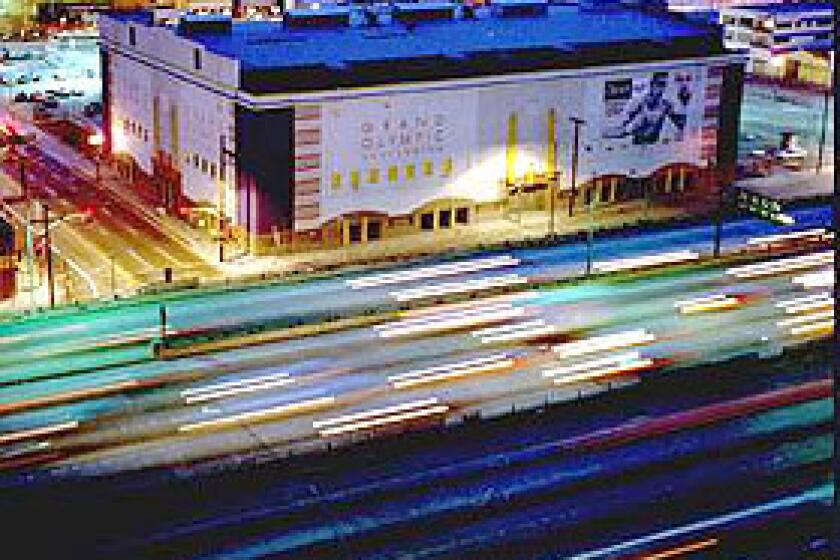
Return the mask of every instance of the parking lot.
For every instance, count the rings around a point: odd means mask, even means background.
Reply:
[[[6,44],[0,49],[0,55],[5,55],[0,67],[0,98],[4,103],[25,106],[46,116],[55,117],[75,116],[97,121],[99,117],[97,107],[101,99],[100,64],[98,43],[91,39]]]
[[[816,161],[821,131],[824,106],[824,99],[821,94],[790,91],[770,86],[747,83],[744,89],[739,140],[739,155],[744,158],[754,150],[766,150],[770,147],[779,148],[782,132],[793,132],[798,139],[798,143],[807,153],[806,162],[810,164]],[[826,148],[824,161],[831,161],[833,157],[834,114],[832,101],[830,102],[826,127]]]

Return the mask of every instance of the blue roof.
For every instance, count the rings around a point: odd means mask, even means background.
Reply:
[[[330,67],[340,67],[351,62],[380,61],[431,56],[458,57],[488,51],[551,48],[573,51],[588,45],[613,45],[640,40],[667,41],[681,37],[701,36],[708,33],[708,29],[664,15],[655,15],[632,11],[588,12],[569,9],[565,12],[526,18],[497,18],[422,22],[410,29],[397,24],[374,27],[348,27],[325,29],[286,29],[282,23],[262,21],[235,22],[229,34],[196,34],[191,36],[212,52],[241,61],[244,68],[286,68],[324,64]]]
[[[831,11],[832,5],[826,2],[785,2],[783,3],[751,4],[742,6],[732,6],[733,9],[751,10],[770,13],[773,14],[806,12],[826,10]]]
[[[711,56],[725,52],[720,27],[665,12],[648,12],[625,8],[593,10],[571,5],[554,5],[544,14],[408,21],[368,26],[335,25],[328,27],[289,25],[275,21],[235,21],[232,25],[183,27],[178,31],[212,52],[241,62],[241,88],[254,93],[271,93],[371,86],[389,83],[461,78],[601,65]],[[147,13],[146,22],[136,15],[112,15],[119,19],[152,25]]]

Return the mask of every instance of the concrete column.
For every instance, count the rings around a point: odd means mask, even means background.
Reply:
[[[340,222],[341,226],[341,233],[342,245],[350,245],[350,222],[347,218],[342,218]]]
[[[610,195],[609,202],[615,202],[617,199],[617,191],[618,179],[614,177],[610,179]]]
[[[368,239],[367,238],[368,216],[362,216],[360,221],[361,231],[361,243],[367,243]]]
[[[686,170],[683,166],[679,171],[677,190],[679,192],[683,192],[685,189]]]
[[[668,168],[665,179],[665,187],[664,185],[665,194],[670,194],[672,190],[673,172],[671,168]]]

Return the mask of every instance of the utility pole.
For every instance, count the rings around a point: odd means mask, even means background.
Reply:
[[[570,117],[570,120],[573,124],[573,138],[572,149],[571,174],[570,193],[568,211],[569,218],[573,216],[573,211],[576,194],[576,184],[579,156],[579,130],[581,125],[585,124],[584,120],[577,117]]]
[[[590,194],[590,199],[587,205],[587,213],[588,217],[587,228],[587,254],[586,269],[585,273],[586,277],[590,277],[593,268],[594,250],[594,227],[593,212],[594,198]]]
[[[45,231],[44,236],[44,244],[47,262],[48,292],[49,290],[49,305],[51,309],[55,307],[55,297],[54,276],[49,228],[50,221],[49,216],[49,208],[47,204],[43,204],[42,208],[43,212],[43,215],[42,219]]]
[[[47,264],[48,291],[49,293],[49,304],[50,308],[55,308],[55,293],[54,276],[51,245],[49,228],[51,220],[49,208],[47,204],[42,204],[42,218],[29,220],[32,225],[36,224],[43,225],[44,229],[43,240],[44,238],[44,247]]]
[[[167,332],[167,313],[166,306],[162,303],[159,307],[159,313],[160,327],[159,331],[161,343],[165,343],[166,336]]]
[[[723,219],[724,215],[725,191],[725,186],[717,180],[717,169],[714,160],[710,159],[708,162],[708,170],[711,187],[716,189],[717,197],[717,206],[715,214],[715,223],[713,247],[713,258],[720,258]]]
[[[110,283],[111,289],[112,299],[116,299],[116,277],[115,262],[115,258],[113,254],[108,257],[110,257]]]
[[[830,58],[829,67],[830,74],[828,87],[824,92],[820,134],[818,149],[818,157],[815,171],[818,175],[821,172],[823,164],[826,140],[828,115],[831,96],[831,92],[835,90],[836,86],[835,82],[834,61],[835,55],[832,50]]]

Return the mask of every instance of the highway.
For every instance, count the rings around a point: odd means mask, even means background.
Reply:
[[[320,315],[351,314],[366,309],[380,308],[395,309],[400,306],[389,294],[396,289],[410,289],[431,281],[429,277],[361,289],[352,289],[353,274],[292,285],[280,283],[218,293],[197,292],[166,300],[169,326],[173,330],[217,327]],[[158,303],[148,302],[100,310],[95,313],[80,313],[4,324],[0,332],[12,342],[4,346],[0,367],[0,379],[16,379],[41,375],[55,375],[85,367],[85,359],[75,357],[52,361],[46,359],[51,355],[92,348],[104,342],[139,336],[149,340],[157,333],[159,326]],[[498,257],[497,265],[472,273],[441,276],[439,282],[455,283],[470,278],[484,279],[496,275],[515,274],[537,280],[580,274],[585,265],[586,251],[584,244],[575,243],[542,249],[521,249],[491,254],[475,254],[458,260],[472,260]],[[596,261],[666,251],[692,250],[711,252],[712,227],[703,225],[643,233],[634,237],[596,239],[594,251]],[[790,227],[778,227],[753,219],[733,221],[724,228],[723,246],[728,249],[743,246],[749,238],[780,232],[827,226],[830,222],[830,208],[822,207],[793,211],[798,224]],[[132,362],[144,355],[143,351],[126,351],[122,354],[114,351],[107,358],[107,363]],[[38,357],[38,366],[27,369],[24,376],[3,365],[21,363]],[[102,364],[101,353],[91,366]],[[68,331],[73,333],[72,340],[67,338]],[[430,266],[443,261],[431,261]]]
[[[477,297],[459,306],[434,304],[402,313],[379,325],[170,361],[152,361],[144,344],[38,359],[22,369],[19,362],[2,369],[5,386],[0,387],[0,456],[7,468],[34,467],[45,476],[95,475],[267,451],[275,456],[318,449],[422,424],[455,423],[474,415],[490,417],[551,402],[566,401],[638,381],[641,377],[666,375],[688,366],[720,361],[748,353],[770,356],[830,333],[830,288],[805,290],[791,279],[832,266],[831,254],[817,249],[800,256],[763,259],[752,265],[711,264],[665,268],[577,283],[528,288],[512,295]],[[353,295],[353,285],[383,282],[383,275],[322,281],[344,284],[344,291]],[[99,368],[69,373],[54,369],[59,362],[70,370],[97,361]],[[512,277],[510,267],[501,274],[479,272],[477,280]],[[408,293],[415,288],[389,283],[386,294]],[[381,293],[383,287],[358,287],[357,294]],[[131,365],[107,365],[132,356]],[[470,286],[469,275],[456,285]],[[7,340],[10,348],[21,341]]]
[[[713,367],[687,373],[688,378],[651,379],[622,392],[564,407],[451,429],[368,442],[358,448],[280,463],[243,464],[240,468],[182,474],[79,481],[77,486],[23,487],[29,498],[33,490],[52,506],[39,508],[37,500],[21,510],[34,517],[63,544],[95,557],[167,558],[172,557],[233,558],[290,557],[394,558],[409,554],[417,558],[542,557],[548,552],[563,558],[613,558],[657,552],[690,542],[712,540],[720,548],[733,527],[804,507],[819,507],[829,498],[824,487],[831,450],[830,386],[824,366],[774,389],[769,379],[792,369],[788,364],[733,364],[730,383],[713,376]],[[79,513],[96,511],[98,532],[83,531]],[[3,490],[13,500],[16,490]]]

